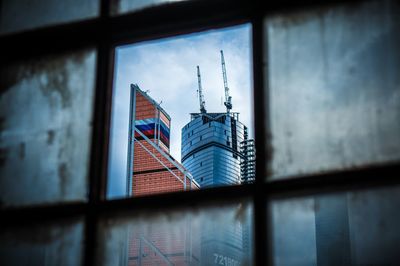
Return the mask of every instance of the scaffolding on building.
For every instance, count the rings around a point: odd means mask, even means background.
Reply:
[[[255,167],[256,163],[255,148],[255,144],[254,139],[249,139],[242,141],[240,144],[240,151],[243,156],[242,157],[240,165],[241,167],[241,183],[243,184],[247,184],[254,183],[255,181],[255,173],[256,175]]]

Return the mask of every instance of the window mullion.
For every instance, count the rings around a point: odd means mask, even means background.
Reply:
[[[264,94],[268,92],[264,89],[263,64],[264,53],[263,34],[263,17],[262,12],[256,12],[252,22],[252,34],[253,62],[254,96],[254,120],[258,122],[255,125],[256,153],[256,177],[256,184],[254,192],[254,242],[255,246],[254,250],[255,254],[255,265],[269,265],[270,257],[267,251],[269,248],[268,234],[267,230],[268,226],[267,207],[263,189],[266,175],[267,173],[265,163],[269,158],[267,155],[265,147],[269,144],[269,140],[264,137],[268,131],[269,126],[266,112],[268,104],[267,95]]]

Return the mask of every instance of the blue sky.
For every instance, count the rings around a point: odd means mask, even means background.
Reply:
[[[196,65],[200,66],[203,90],[207,112],[222,112],[226,110],[223,104],[224,91],[220,55],[220,50],[224,50],[228,81],[234,112],[240,112],[240,121],[249,127],[251,136],[253,135],[252,104],[252,96],[251,31],[251,26],[247,24],[219,30],[215,30],[148,42],[138,43],[117,48],[116,52],[115,73],[110,144],[108,197],[119,197],[125,195],[126,185],[126,168],[130,84],[135,83],[158,102],[162,101],[161,105],[171,117],[171,135],[170,152],[174,158],[180,161],[181,128],[190,121],[190,113],[199,111],[199,102],[197,96],[197,78]]]

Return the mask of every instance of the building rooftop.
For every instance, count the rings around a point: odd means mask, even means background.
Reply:
[[[239,121],[239,113],[237,112],[228,112],[230,113],[224,112],[220,112],[216,113],[190,113],[191,117],[191,121],[199,117],[205,116],[211,120],[216,120],[221,117],[227,115],[234,118],[238,121]]]
[[[147,99],[159,109],[160,109],[163,114],[170,120],[171,120],[171,118],[167,112],[161,107],[160,103],[156,102],[151,96],[147,94],[147,92],[140,89],[140,87],[136,84],[131,84],[131,87],[133,87]]]

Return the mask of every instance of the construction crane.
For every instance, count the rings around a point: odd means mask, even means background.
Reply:
[[[205,102],[204,97],[202,91],[201,79],[200,70],[199,66],[197,66],[198,85],[198,94],[200,106],[200,109],[201,113],[205,113],[207,112],[205,108]]]
[[[224,105],[225,105],[227,109],[227,113],[229,113],[232,108],[232,98],[233,97],[229,96],[229,89],[227,81],[227,76],[226,72],[225,63],[223,52],[223,50],[220,50],[221,55],[221,59],[222,69],[223,78],[225,93],[225,100]]]

